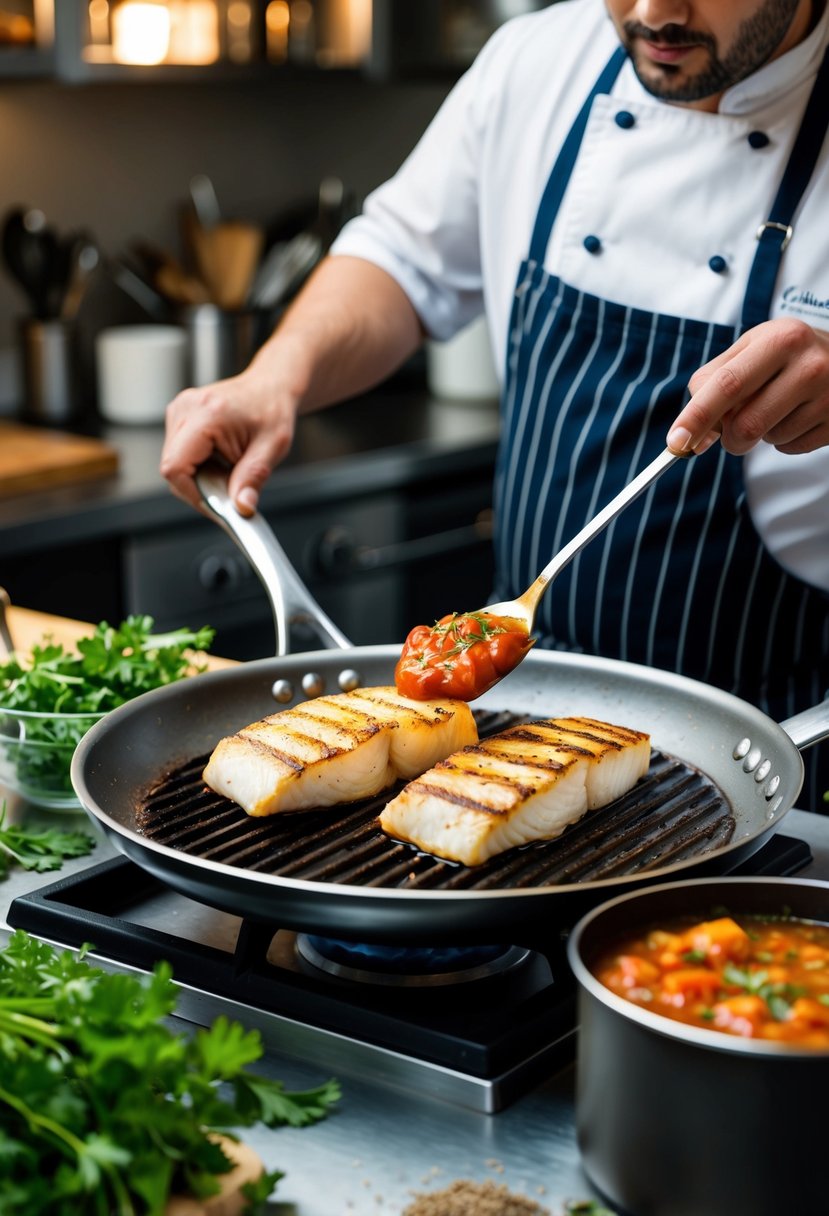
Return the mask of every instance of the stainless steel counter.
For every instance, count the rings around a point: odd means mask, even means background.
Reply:
[[[399,1216],[415,1192],[439,1190],[454,1179],[494,1180],[533,1198],[559,1216],[565,1199],[597,1197],[581,1169],[573,1125],[573,1071],[569,1068],[497,1115],[484,1115],[427,1097],[404,1093],[377,1084],[369,1077],[340,1076],[344,1094],[336,1114],[310,1129],[251,1130],[245,1137],[271,1168],[282,1169],[286,1176],[275,1191],[279,1216]],[[797,876],[829,880],[829,819],[792,810],[783,822],[783,832],[809,841],[815,861]],[[302,1061],[272,1053],[257,1067],[294,1088],[316,1086],[329,1075]],[[55,875],[28,875],[16,869],[0,887],[1,939],[6,940],[8,929],[4,916],[13,897],[54,880]],[[92,857],[67,863],[63,872],[67,874],[113,855],[112,846],[101,837]],[[55,823],[55,816],[33,812],[11,799],[11,813],[30,822]],[[66,825],[90,828],[81,814],[59,818]]]

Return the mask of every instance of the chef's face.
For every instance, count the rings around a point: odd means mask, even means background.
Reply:
[[[606,0],[608,11],[629,54],[640,81],[647,90],[661,99],[714,110],[722,92],[800,41],[808,30],[812,14],[812,0]]]

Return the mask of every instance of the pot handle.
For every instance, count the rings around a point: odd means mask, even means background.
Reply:
[[[259,512],[250,517],[243,517],[235,508],[228,492],[227,474],[214,464],[208,464],[198,469],[195,479],[206,509],[243,552],[263,584],[273,610],[276,640],[276,657],[285,657],[289,652],[289,623],[294,622],[310,623],[317,630],[326,649],[350,649],[352,644],[323,611],[302,582],[266,520]]]
[[[799,750],[803,750],[829,737],[829,697],[822,702],[803,711],[787,719],[780,724],[782,728],[792,739]]]

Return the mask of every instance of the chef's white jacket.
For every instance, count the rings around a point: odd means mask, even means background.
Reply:
[[[610,96],[597,98],[547,253],[545,267],[578,289],[633,307],[729,325],[737,325],[760,223],[767,218],[829,36],[829,7],[805,41],[726,92],[716,115],[664,103],[647,94],[627,61]],[[447,339],[485,310],[497,367],[504,364],[509,316],[519,262],[526,256],[540,196],[563,140],[618,39],[602,0],[563,0],[547,9],[514,19],[500,28],[450,94],[398,174],[367,197],[363,213],[344,229],[331,252],[361,257],[378,265],[399,281],[432,338]],[[785,456],[763,442],[744,458],[744,479],[753,520],[770,552],[787,570],[829,591],[829,447],[802,456]],[[772,317],[792,316],[829,331],[829,137],[794,223],[794,236],[784,255],[773,302]],[[621,102],[636,118],[622,140],[614,118]],[[600,238],[601,254],[587,253],[583,241],[588,234]]]

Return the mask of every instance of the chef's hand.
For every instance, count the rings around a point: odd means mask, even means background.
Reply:
[[[673,452],[704,451],[719,438],[727,451],[742,456],[763,440],[787,455],[809,452],[829,444],[829,332],[813,329],[800,321],[786,318],[767,321],[743,334],[734,345],[695,372],[689,383],[691,399],[678,416],[666,439]]]
[[[269,380],[253,365],[241,374],[210,385],[184,390],[167,406],[165,439],[159,468],[175,494],[194,507],[201,510],[202,500],[194,480],[195,470],[217,453],[232,465],[228,486],[231,498],[240,514],[250,517],[256,509],[260,491],[273,469],[287,454],[294,436],[296,405],[285,393],[277,393]]]

